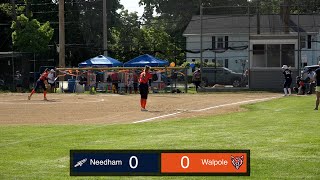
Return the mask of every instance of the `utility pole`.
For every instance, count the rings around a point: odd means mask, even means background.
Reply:
[[[64,68],[65,66],[65,38],[64,15],[64,0],[59,0],[59,45],[58,49],[59,53],[59,66],[60,68]]]
[[[203,33],[203,21],[202,23],[203,15],[203,11],[202,0],[200,0],[200,68],[201,80],[202,82],[202,78],[203,64],[203,55],[202,51],[203,47],[202,48],[203,44],[203,37],[202,39]]]
[[[103,46],[104,56],[108,56],[107,45],[107,0],[102,0],[103,2]]]
[[[257,34],[260,34],[260,7],[261,5],[260,0],[257,0],[257,6],[256,10],[257,16]]]

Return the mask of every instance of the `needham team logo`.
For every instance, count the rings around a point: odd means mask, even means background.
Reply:
[[[231,160],[234,167],[238,170],[241,166],[243,163],[244,156],[239,156],[241,157],[235,156],[236,157],[231,156]]]
[[[81,166],[80,167],[87,161],[87,158],[86,158],[84,159],[83,159],[77,162],[74,166],[75,167]]]

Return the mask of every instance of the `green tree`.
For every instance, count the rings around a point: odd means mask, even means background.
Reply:
[[[129,60],[135,57],[140,54],[140,46],[141,40],[140,42],[141,36],[141,23],[137,14],[135,13],[130,13],[129,14],[127,10],[122,10],[119,14],[120,16],[119,21],[120,19],[119,24],[113,27],[112,26],[111,32],[110,45],[109,45],[111,52],[112,55],[120,60],[125,61]]]
[[[9,3],[1,3],[0,6],[0,36],[1,40],[0,45],[0,51],[12,51],[12,41],[11,34],[12,36],[12,31],[10,27],[12,22],[13,16],[13,10],[19,14],[23,13],[23,12],[25,8],[24,6],[14,6],[17,8],[13,9],[11,4]]]
[[[48,49],[48,45],[51,39],[53,34],[53,30],[50,26],[50,22],[47,22],[42,25],[35,19],[30,20],[23,14],[17,17],[17,21],[18,21],[20,25],[19,29],[17,26],[17,22],[13,20],[11,28],[14,32],[12,34],[12,40],[14,47],[16,47],[19,51],[28,52],[46,52]]]

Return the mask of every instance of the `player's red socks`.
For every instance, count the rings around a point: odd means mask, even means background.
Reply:
[[[46,98],[47,91],[44,91],[44,98]]]
[[[141,108],[144,108],[143,105],[144,104],[143,101],[145,99],[140,99]]]
[[[146,99],[141,99],[140,102],[142,108],[145,109],[147,101]]]
[[[34,88],[31,92],[30,96],[32,96],[35,92]]]
[[[148,99],[144,99],[144,110],[146,108],[147,100]]]

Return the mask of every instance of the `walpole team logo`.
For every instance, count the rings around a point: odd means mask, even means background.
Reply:
[[[84,159],[83,159],[77,162],[76,165],[73,166],[76,167],[80,166],[81,167],[87,160],[87,158],[86,158]]]
[[[234,156],[231,156],[231,160],[234,167],[238,170],[241,166],[243,163],[244,156],[238,157],[239,156],[232,157]]]

